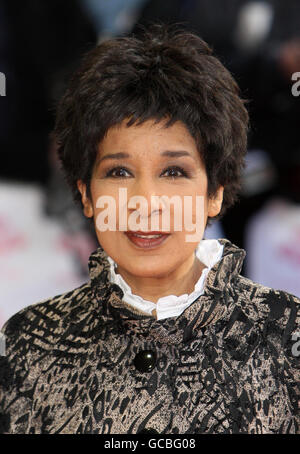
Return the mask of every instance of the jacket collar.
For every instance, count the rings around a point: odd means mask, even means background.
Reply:
[[[113,320],[124,330],[129,333],[151,334],[151,338],[161,342],[176,343],[182,339],[187,341],[208,327],[215,324],[219,320],[228,318],[233,308],[230,293],[231,286],[241,270],[246,252],[225,239],[218,240],[224,247],[222,259],[208,272],[203,294],[192,303],[180,316],[157,320],[150,315],[140,313],[122,300],[124,294],[121,288],[109,280],[110,265],[106,253],[101,246],[90,255],[89,262],[90,285],[97,303],[101,300],[103,306],[103,315]]]

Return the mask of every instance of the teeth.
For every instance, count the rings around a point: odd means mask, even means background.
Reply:
[[[135,236],[141,238],[146,238],[144,239],[153,238],[158,238],[162,236],[163,235],[144,235],[132,234]]]

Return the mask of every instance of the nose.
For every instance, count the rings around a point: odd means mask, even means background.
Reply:
[[[138,217],[137,221],[143,225],[145,224],[145,230],[159,230],[161,214],[166,208],[164,203],[159,201],[162,195],[158,193],[157,186],[153,180],[145,177],[145,178],[138,180],[128,193],[128,213],[130,214],[135,211],[138,213]]]

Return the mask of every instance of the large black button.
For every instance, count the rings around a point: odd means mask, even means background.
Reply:
[[[145,428],[143,429],[136,434],[157,434],[160,433],[155,430],[156,429],[151,428]]]
[[[155,366],[156,362],[156,354],[154,351],[150,350],[143,350],[137,354],[134,360],[134,364],[137,370],[141,372],[148,372],[152,371]]]

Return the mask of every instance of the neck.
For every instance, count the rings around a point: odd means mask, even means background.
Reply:
[[[200,262],[194,254],[184,266],[169,275],[155,278],[141,277],[134,276],[121,269],[117,268],[116,272],[119,273],[131,288],[132,293],[137,295],[148,301],[155,303],[161,298],[171,294],[177,296],[184,294],[189,294],[193,292],[195,285],[199,279],[205,266],[202,262]]]

